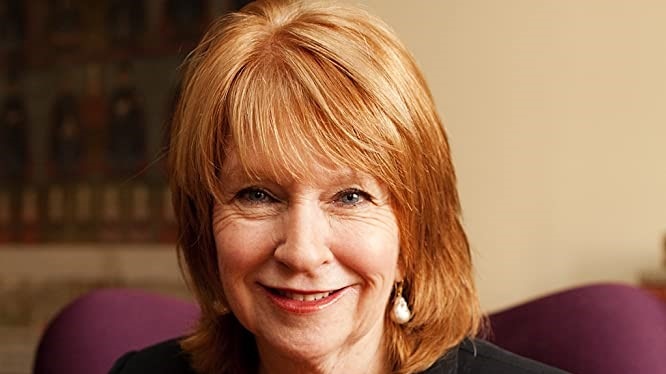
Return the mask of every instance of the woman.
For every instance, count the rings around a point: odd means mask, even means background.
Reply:
[[[112,373],[156,372],[241,373],[551,373],[561,372],[509,354],[482,341],[470,339],[478,332],[481,317],[473,282],[469,247],[459,219],[460,208],[446,136],[425,82],[410,54],[385,24],[365,12],[349,6],[303,2],[268,1],[254,3],[216,23],[190,57],[171,138],[170,159],[173,196],[180,227],[179,248],[202,314],[194,333],[180,340],[169,341],[119,359]]]

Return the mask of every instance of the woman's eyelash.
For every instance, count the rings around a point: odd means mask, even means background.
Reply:
[[[250,187],[240,190],[235,196],[235,198],[243,202],[251,204],[270,203],[277,201],[277,199],[264,189],[256,187]]]
[[[335,195],[334,199],[336,203],[346,206],[356,206],[360,204],[368,202],[373,203],[374,201],[372,196],[368,193],[362,190],[355,188],[350,188],[339,192]]]

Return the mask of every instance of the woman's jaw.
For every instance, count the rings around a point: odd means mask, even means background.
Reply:
[[[268,287],[258,283],[254,292],[264,300],[257,303],[255,311],[256,319],[246,326],[255,336],[263,373],[379,373],[388,373],[382,365],[387,363],[382,342],[384,330],[384,320],[382,312],[370,314],[357,314],[351,311],[366,309],[368,300],[364,300],[368,285],[361,282],[351,282],[349,286],[308,288],[302,287]],[[326,294],[330,294],[316,300],[306,300]]]
[[[382,318],[359,317],[363,320],[369,319],[373,322],[356,324],[349,320],[346,314],[350,304],[357,304],[359,297],[357,287],[347,287],[333,293],[329,298],[335,298],[322,305],[317,305],[319,300],[308,301],[292,300],[275,300],[272,295],[267,295],[268,302],[274,310],[271,320],[275,326],[271,331],[259,330],[255,336],[260,359],[260,374],[324,374],[337,373],[360,374],[382,374],[390,372],[389,363],[383,344],[384,324]],[[344,342],[340,345],[340,334],[345,335]],[[354,329],[347,330],[351,323],[356,325]],[[298,303],[293,307],[292,302]]]

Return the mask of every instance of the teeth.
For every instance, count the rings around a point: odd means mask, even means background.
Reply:
[[[329,296],[332,292],[325,292],[313,294],[301,294],[289,292],[279,291],[280,295],[281,295],[290,299],[298,301],[315,301]]]

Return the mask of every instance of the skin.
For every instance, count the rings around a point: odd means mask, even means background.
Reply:
[[[390,204],[387,190],[373,177],[344,168],[314,163],[307,179],[275,181],[267,177],[249,178],[232,155],[225,163],[221,177],[224,182],[221,201],[216,204],[212,218],[222,284],[229,307],[244,327],[254,334],[259,352],[261,373],[390,373],[382,341],[386,308],[394,282],[402,278],[397,263],[399,244],[397,221]],[[340,290],[335,301],[313,312],[298,313],[280,307],[270,296],[277,288],[303,292]],[[254,170],[258,175],[270,175],[261,171],[261,160],[257,160]]]

